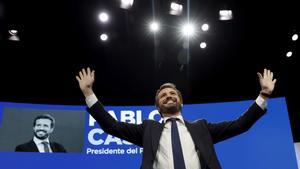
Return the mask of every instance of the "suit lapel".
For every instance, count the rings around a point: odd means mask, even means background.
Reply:
[[[165,124],[163,123],[157,123],[159,122],[155,123],[154,124],[151,129],[152,141],[152,146],[153,146],[152,148],[154,156],[155,156],[158,149],[159,142],[163,129]]]
[[[197,152],[201,154],[200,155],[198,154],[200,158],[201,162],[201,165],[203,165],[204,159],[207,164],[209,161],[210,160],[206,158],[209,156],[203,154],[208,154],[210,153],[205,150],[207,150],[205,146],[205,143],[203,143],[203,139],[201,139],[201,129],[200,131],[198,127],[197,129],[197,126],[190,123],[186,121],[185,120],[185,124],[187,128],[190,133],[194,143],[196,147]]]
[[[50,142],[50,147],[52,151],[52,152],[56,152],[56,149],[54,148],[56,148],[52,142]]]
[[[39,152],[37,145],[35,144],[33,140],[32,139],[29,143],[29,146],[33,153],[34,152]]]

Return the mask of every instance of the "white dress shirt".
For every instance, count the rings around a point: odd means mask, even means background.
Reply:
[[[153,165],[153,169],[170,169],[174,168],[173,159],[172,147],[171,132],[171,126],[172,122],[170,121],[166,121],[170,118],[176,118],[180,119],[176,121],[178,129],[184,160],[186,169],[199,169],[201,168],[199,159],[198,155],[196,151],[195,145],[189,132],[185,125],[183,118],[180,114],[179,116],[166,117],[162,118],[165,123],[164,130],[163,128],[162,134],[159,141],[159,144],[155,160]]]
[[[173,159],[172,147],[171,138],[171,121],[167,121],[167,119],[172,117],[164,117],[163,119],[165,123],[166,123],[162,132],[155,160],[153,164],[153,169],[172,169],[174,168]],[[178,127],[181,143],[186,169],[201,169],[200,162],[195,146],[195,145],[189,132],[186,127],[182,116],[180,115],[178,116],[174,116],[180,120],[176,121]],[[86,98],[86,103],[89,108],[93,106],[98,100],[96,96],[93,94]],[[266,100],[260,96],[259,95],[255,101],[258,105],[260,108],[265,109],[267,105]]]
[[[51,148],[50,143],[48,138],[44,140],[39,139],[34,136],[33,140],[37,147],[40,153],[45,153],[44,147],[45,146],[41,143],[45,141],[48,142],[49,151],[52,152],[53,152]]]

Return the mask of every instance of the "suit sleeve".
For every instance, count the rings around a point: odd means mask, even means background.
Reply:
[[[240,134],[249,130],[259,118],[260,118],[267,112],[261,108],[255,103],[253,103],[240,117],[234,120],[230,121],[226,121],[218,123],[208,123],[207,121],[207,126],[208,128],[214,143],[216,143],[232,137]]]
[[[140,125],[135,124],[131,124],[122,122],[119,122],[112,117],[104,108],[102,104],[98,101],[92,106],[92,107],[87,109],[88,111],[91,115],[98,123],[105,132],[112,135],[120,138],[130,142],[139,146],[142,146],[143,140],[143,131],[144,129],[143,124],[138,124]]]

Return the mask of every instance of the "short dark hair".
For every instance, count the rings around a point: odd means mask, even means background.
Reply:
[[[49,119],[51,122],[51,128],[54,128],[55,124],[55,120],[51,115],[47,114],[44,114],[36,116],[33,122],[33,126],[37,125],[36,124],[36,121],[39,119]]]
[[[183,103],[182,95],[180,91],[177,89],[175,84],[171,83],[166,83],[162,84],[158,90],[157,90],[155,98],[155,104],[157,108],[159,104],[158,103],[158,96],[161,90],[165,89],[166,88],[170,88],[174,89],[177,93],[180,99],[181,103]]]

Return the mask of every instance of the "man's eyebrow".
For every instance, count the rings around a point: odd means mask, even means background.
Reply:
[[[165,91],[161,91],[163,92],[160,92],[159,96],[162,97],[160,96],[165,96],[167,92]]]
[[[163,92],[159,95],[162,96],[166,95],[166,92]]]

